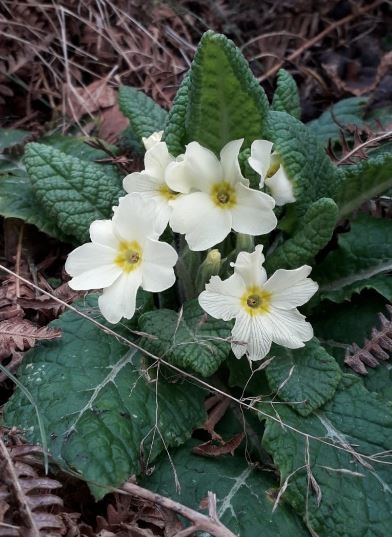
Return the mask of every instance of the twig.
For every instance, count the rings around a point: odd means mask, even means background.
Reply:
[[[160,357],[150,352],[134,342],[119,334],[107,326],[94,319],[58,297],[17,274],[0,263],[0,270],[8,274],[16,277],[26,284],[48,296],[69,310],[93,324],[105,333],[111,335],[127,346],[138,350],[158,363],[163,364],[184,377],[190,379],[207,390],[228,398],[237,404],[275,422],[279,423],[287,429],[304,437],[307,437],[320,443],[341,451],[352,453],[354,450],[348,450],[346,446],[337,444],[316,436],[310,435],[291,425],[283,423],[280,418],[275,417],[259,408],[255,408],[254,404],[250,404],[243,400],[239,399],[232,395],[180,368]],[[378,454],[372,455],[361,454],[362,459],[366,459],[375,462],[383,462],[383,464],[392,466],[392,461],[380,461],[376,458]],[[15,382],[13,375],[9,375],[11,379]],[[285,401],[278,404],[286,405]],[[131,329],[131,333],[137,333]],[[0,365],[0,369],[5,367]],[[23,386],[19,381],[20,387]],[[277,405],[276,401],[272,404]]]
[[[260,83],[261,82],[276,74],[277,71],[287,62],[292,62],[300,56],[308,49],[321,40],[332,31],[350,22],[359,16],[364,14],[372,10],[384,2],[384,0],[375,0],[374,2],[366,6],[358,8],[357,12],[350,14],[338,21],[336,21],[331,24],[321,32],[298,48],[285,59],[280,61],[271,68],[262,76],[257,78]]]
[[[382,140],[387,139],[392,137],[392,130],[384,133],[373,138],[370,138],[361,144],[356,146],[350,151],[341,158],[336,164],[338,166],[350,160],[351,157],[362,150],[366,147]]]
[[[176,534],[176,537],[187,537],[198,531],[208,532],[216,537],[237,537],[233,533],[217,520],[193,510],[175,501],[148,490],[133,483],[125,483],[119,491],[123,491],[134,496],[159,505],[165,508],[173,511],[189,520],[192,524],[192,526]]]

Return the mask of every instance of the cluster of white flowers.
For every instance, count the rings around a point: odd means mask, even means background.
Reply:
[[[97,220],[90,225],[91,242],[76,248],[68,257],[65,268],[72,278],[68,284],[74,289],[104,289],[98,303],[104,317],[111,323],[118,323],[122,317],[129,319],[135,314],[137,292],[140,286],[146,291],[160,292],[172,286],[175,281],[174,269],[178,256],[174,248],[158,239],[168,226],[176,233],[184,234],[190,250],[204,251],[222,242],[232,230],[244,234],[255,236],[269,233],[278,225],[273,206],[295,201],[293,187],[269,141],[256,139],[252,144],[249,164],[260,176],[260,189],[266,185],[271,195],[249,187],[249,182],[242,174],[238,159],[243,140],[234,140],[224,146],[218,159],[214,153],[194,141],[188,144],[184,154],[174,158],[169,152],[166,143],[161,141],[162,133],[156,133],[143,140],[146,150],[143,171],[132,173],[124,178],[123,185],[127,194],[120,199],[111,220]],[[239,358],[245,354],[251,360],[260,360],[267,355],[273,342],[292,348],[298,348],[313,337],[312,327],[296,308],[308,301],[317,289],[317,284],[308,277],[312,267],[304,266],[294,270],[277,270],[268,280],[263,264],[262,246],[258,245],[253,253],[240,252],[234,264],[234,274],[224,281],[218,276],[213,276],[199,297],[200,306],[212,317],[225,320],[235,319],[231,345],[235,356]]]

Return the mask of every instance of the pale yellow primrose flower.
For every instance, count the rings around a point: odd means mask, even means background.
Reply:
[[[295,201],[292,183],[286,174],[283,167],[280,163],[276,152],[271,153],[273,143],[266,140],[255,140],[251,146],[251,155],[248,160],[249,164],[256,172],[260,174],[260,189],[266,184],[270,191],[272,196],[275,200],[277,206],[281,206]]]
[[[157,240],[160,232],[155,223],[155,203],[151,201],[147,202],[137,195],[128,195],[121,198],[112,220],[96,220],[90,226],[91,243],[84,244],[70,253],[65,265],[65,270],[73,277],[68,284],[74,290],[103,289],[103,293],[98,300],[99,307],[104,317],[111,323],[118,323],[122,317],[131,319],[135,313],[137,289],[141,286],[145,291],[160,292],[172,286],[175,281],[174,266],[178,257],[176,251],[168,244]]]
[[[158,131],[153,133],[148,137],[142,137],[142,141],[146,150],[148,150],[152,147],[157,143],[161,141],[163,133],[163,129],[162,131]]]
[[[173,191],[185,194],[170,201],[173,210],[169,223],[173,231],[184,234],[190,249],[197,251],[205,250],[221,242],[232,230],[253,236],[268,233],[276,227],[277,220],[273,211],[276,202],[269,195],[249,188],[249,181],[242,176],[238,160],[239,152],[244,139],[230,141],[222,148],[219,160],[213,152],[194,141],[187,145],[185,154],[175,162],[169,165],[166,172],[166,182]]]
[[[235,323],[232,333],[231,347],[236,357],[241,358],[245,353],[249,360],[260,360],[267,355],[273,342],[292,349],[303,347],[305,342],[310,340],[313,336],[312,326],[296,308],[308,301],[318,289],[317,283],[307,277],[311,271],[311,267],[306,265],[293,270],[278,269],[268,280],[265,270],[262,266],[264,259],[262,252],[263,246],[258,245],[253,253],[240,252],[234,265],[234,274],[223,282],[219,276],[213,276],[199,297],[200,306],[212,317],[226,321],[235,318]]]
[[[169,152],[166,143],[159,141],[155,143],[146,151],[144,159],[145,169],[141,172],[134,172],[125,177],[123,181],[123,186],[126,192],[131,193],[139,193],[142,198],[148,201],[152,200],[156,202],[156,213],[155,217],[157,226],[161,234],[167,226],[172,210],[168,202],[177,197],[178,193],[172,191],[168,186],[165,180],[165,175],[168,165],[176,160]]]

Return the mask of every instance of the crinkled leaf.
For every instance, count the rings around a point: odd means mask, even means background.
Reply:
[[[377,287],[380,281],[380,275],[392,270],[392,221],[388,219],[379,219],[363,214],[353,221],[349,232],[340,234],[338,240],[338,248],[329,254],[324,261],[315,268],[314,277],[320,284],[320,297],[338,301],[350,298],[353,292],[358,292],[364,288]],[[377,276],[374,287],[371,281]]]
[[[339,167],[339,182],[334,197],[339,207],[339,218],[344,218],[357,209],[366,201],[379,195],[392,187],[392,153],[389,152],[372,157],[371,156],[357,164]]]
[[[360,126],[364,125],[363,119],[365,112],[365,108],[368,101],[367,97],[352,97],[344,99],[333,105],[329,109],[322,113],[320,117],[308,123],[309,128],[312,132],[323,145],[327,145],[328,141],[335,142],[339,141],[341,134],[341,130],[346,126]]]
[[[152,99],[142,92],[130,86],[120,86],[119,91],[119,106],[124,115],[129,119],[133,130],[140,140],[143,137],[148,137],[153,133],[164,129],[167,116],[167,112],[162,108]]]
[[[144,337],[141,344],[144,348],[178,366],[191,369],[205,377],[212,375],[227,357],[230,351],[230,345],[227,340],[231,332],[230,323],[208,317],[198,304],[196,299],[185,304],[182,313],[178,313],[171,310],[162,309],[149,312],[141,316],[139,320],[140,330],[153,337]]]
[[[277,78],[277,84],[272,103],[273,110],[278,111],[286,112],[299,120],[301,113],[300,100],[297,86],[295,81],[291,74],[284,69],[280,69]]]
[[[263,90],[250,70],[246,60],[231,40],[222,35],[209,31],[203,35],[197,50],[189,74],[190,78],[189,97],[186,122],[187,140],[194,140],[216,152],[220,151],[225,144],[234,139],[245,138],[244,147],[248,147],[255,138],[262,138],[264,130],[264,124],[268,111],[268,101]]]
[[[53,134],[51,135],[47,135],[39,139],[39,143],[41,143],[55,148],[73,157],[83,160],[93,162],[99,159],[108,158],[108,153],[102,149],[98,149],[86,143],[90,141],[100,142],[114,154],[118,154],[118,149],[113,145],[98,139],[85,136],[68,136],[57,134]],[[105,170],[112,175],[117,169],[110,165],[105,165]]]
[[[112,206],[118,203],[118,198],[122,193],[121,178],[119,174],[101,165],[70,156],[52,147],[36,143],[30,143],[26,148],[24,161],[29,174],[35,195],[39,202],[64,233],[75,237],[76,241],[81,243],[88,239],[88,231],[90,223],[97,219],[104,219],[110,217],[112,210]]]
[[[289,205],[287,209],[291,216],[297,219],[302,218],[311,204],[321,198],[326,197],[334,198],[332,194],[335,190],[336,177],[337,173],[336,168],[326,154],[324,149],[317,140],[312,132],[301,122],[288,114],[281,112],[271,112],[268,117],[268,129],[267,138],[274,143],[274,150],[278,153],[280,160],[287,175],[292,180],[296,202]]]
[[[169,112],[167,118],[163,138],[167,144],[170,153],[176,156],[185,151],[185,146],[187,142],[186,123],[186,118],[188,102],[188,94],[190,90],[190,81],[189,72],[184,78],[173,101],[172,107]]]
[[[332,236],[337,220],[338,211],[337,206],[333,200],[329,198],[322,198],[311,204],[297,228],[292,237],[288,239],[275,249],[266,260],[266,267],[269,272],[272,272],[279,268],[293,269],[305,264],[311,264],[316,254],[328,243]]]
[[[0,215],[6,218],[19,218],[27,223],[35,225],[39,230],[44,232],[51,236],[64,241],[68,241],[71,239],[66,236],[56,224],[54,220],[42,207],[35,198],[30,179],[26,172],[21,170],[17,170],[0,178]]]
[[[283,496],[303,517],[312,534],[322,537],[372,537],[389,535],[392,504],[392,473],[389,454],[392,448],[392,407],[364,388],[360,380],[351,375],[344,376],[334,398],[314,414],[306,418],[300,416],[290,409],[282,405],[271,410],[271,416],[275,417],[278,411],[280,422],[268,420],[264,437],[264,445],[272,455],[281,475],[281,485],[288,479],[288,486]]]
[[[97,498],[103,497],[108,487],[118,486],[132,474],[140,474],[143,455],[148,464],[167,446],[179,446],[190,436],[193,427],[200,424],[205,418],[203,402],[204,392],[192,384],[165,380],[163,373],[148,369],[140,353],[124,345],[113,336],[104,332],[87,320],[70,311],[50,325],[64,331],[61,341],[44,343],[29,353],[19,372],[19,380],[30,392],[41,414],[47,437],[47,443],[53,458],[60,466],[78,471],[87,482]],[[8,403],[5,412],[5,423],[26,430],[27,439],[34,443],[41,442],[34,409],[18,389]],[[90,298],[87,303],[88,311],[96,313],[96,298]]]
[[[263,472],[257,466],[248,464],[244,458],[239,456],[222,456],[213,460],[193,455],[190,451],[196,445],[196,441],[189,441],[181,448],[171,453],[171,459],[164,457],[155,465],[155,472],[141,481],[141,485],[162,495],[170,497],[196,510],[201,510],[200,504],[206,500],[209,491],[215,492],[217,499],[217,514],[220,521],[236,535],[247,537],[306,537],[307,533],[299,519],[288,506],[283,504],[273,513],[273,490],[276,484],[270,472]],[[173,471],[173,465],[180,484],[180,493],[177,492]]]
[[[276,391],[281,399],[293,407],[295,411],[304,416],[308,415],[332,398],[341,379],[341,370],[335,359],[314,339],[306,344],[304,348],[292,349],[274,345],[270,355],[275,357],[266,369],[267,378],[272,390]]]

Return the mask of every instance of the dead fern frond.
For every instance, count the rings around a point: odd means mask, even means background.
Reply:
[[[343,165],[353,164],[368,157],[368,151],[377,147],[384,141],[392,139],[392,130],[388,130],[381,132],[374,132],[369,128],[364,129],[354,125],[349,130],[353,137],[353,141],[348,141],[348,136],[342,129],[340,135],[339,144],[341,148],[341,152],[338,156],[330,139],[326,151],[330,157],[338,166]]]
[[[382,313],[378,313],[381,324],[381,329],[373,328],[371,332],[371,340],[366,339],[363,347],[361,348],[355,343],[348,348],[344,362],[356,372],[363,375],[367,375],[367,367],[377,367],[380,362],[388,359],[392,350],[392,305],[386,305],[390,319],[386,318]]]
[[[7,362],[4,363],[11,372],[15,371],[23,359],[23,355],[21,351],[25,351],[34,346],[37,341],[42,340],[50,340],[61,336],[61,330],[53,328],[47,326],[39,327],[26,319],[15,317],[13,320],[0,321],[0,362]],[[2,371],[0,374],[0,382],[6,381],[6,376]]]
[[[0,537],[13,537],[22,535],[26,537],[58,537],[64,534],[65,529],[60,517],[53,511],[62,507],[63,503],[59,497],[50,492],[62,486],[59,482],[47,477],[42,477],[29,458],[30,455],[36,453],[36,446],[6,446],[0,435],[0,465],[1,469],[0,478]]]
[[[60,337],[61,335],[61,329],[53,328],[47,326],[39,327],[26,319],[17,319],[14,321],[4,321],[0,322],[0,356],[6,353],[10,354],[16,350],[22,351],[34,346],[38,340],[48,340]]]

